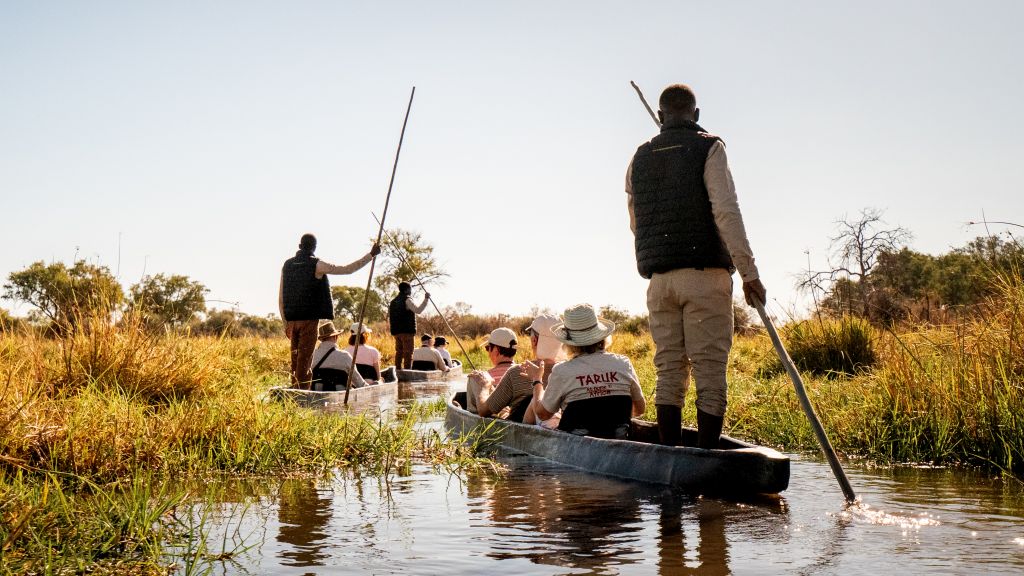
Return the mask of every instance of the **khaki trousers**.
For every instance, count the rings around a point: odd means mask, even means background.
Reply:
[[[654,275],[650,281],[647,296],[651,333],[656,346],[654,361],[657,371],[655,404],[682,407],[692,371],[696,385],[696,407],[713,416],[724,416],[727,402],[726,368],[733,335],[732,276],[727,270],[710,268],[702,270],[687,268]]]
[[[292,385],[298,388],[309,389],[312,377],[311,372],[312,357],[316,346],[318,331],[319,320],[302,320],[298,321],[288,321],[287,326],[291,332],[290,342],[291,346],[291,371]]]
[[[412,364],[412,356],[415,345],[415,334],[394,334],[395,344],[395,365],[397,369],[410,369]]]

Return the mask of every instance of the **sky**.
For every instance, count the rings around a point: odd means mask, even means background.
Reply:
[[[801,313],[809,299],[794,288],[800,272],[825,267],[836,222],[870,208],[883,211],[885,223],[912,231],[912,249],[938,255],[986,231],[968,222],[986,219],[1024,223],[1024,119],[1023,2],[620,1],[414,2],[36,2],[0,0],[0,280],[36,261],[72,263],[77,257],[109,267],[126,288],[148,274],[184,274],[210,288],[208,305],[261,315],[276,312],[280,267],[306,231],[318,235],[317,256],[339,265],[367,252],[382,210],[411,87],[416,90],[387,215],[387,227],[419,231],[450,278],[429,290],[440,307],[464,301],[477,313],[527,314],[533,308],[560,310],[579,301],[644,313],[646,281],[637,274],[623,188],[625,169],[637,147],[657,132],[628,82],[636,81],[653,104],[666,85],[687,82],[697,94],[703,128],[724,138],[752,248],[774,313]],[[366,286],[368,269],[331,278],[332,285]],[[21,315],[28,306],[0,299],[0,306]]]

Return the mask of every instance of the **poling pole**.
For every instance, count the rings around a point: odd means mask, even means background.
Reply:
[[[361,306],[352,357],[352,365],[347,377],[345,394],[343,404],[347,406],[351,384],[352,372],[356,371],[356,360],[360,342],[365,314],[367,306],[377,255],[372,258],[364,296],[364,300]],[[384,223],[388,209],[405,132],[415,92],[415,85],[411,92],[401,131],[400,138],[397,148],[381,221],[375,245],[379,246],[384,230]]]

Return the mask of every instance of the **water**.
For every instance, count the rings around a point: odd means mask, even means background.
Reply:
[[[213,516],[211,541],[231,551],[241,540],[250,548],[212,566],[216,574],[667,574],[1024,574],[1024,492],[1017,483],[1009,484],[971,471],[906,467],[890,469],[848,465],[847,472],[864,505],[848,509],[826,463],[815,459],[793,455],[791,487],[779,498],[743,502],[687,497],[662,488],[592,475],[526,456],[504,457],[509,472],[500,478],[477,473],[461,479],[421,467],[387,482],[374,477],[345,476],[327,480],[289,479],[227,484],[224,500],[250,503],[220,505]]]

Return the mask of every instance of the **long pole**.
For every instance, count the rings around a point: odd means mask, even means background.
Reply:
[[[772,341],[774,347],[784,367],[792,382],[801,406],[811,425],[812,430],[843,492],[848,503],[856,502],[856,496],[852,487],[811,404],[807,395],[800,375],[784,346],[771,320],[767,314],[763,304],[755,299],[755,307]]]
[[[361,338],[364,319],[368,301],[377,255],[374,255],[371,260],[371,264],[364,294],[364,299],[360,311],[357,330],[353,345],[352,364],[347,377],[345,394],[343,404],[347,406],[351,384],[352,374],[356,369],[356,360]],[[384,229],[384,223],[388,209],[405,132],[415,92],[415,86],[413,86],[405,114],[387,193],[383,212],[375,244],[379,247]]]
[[[439,317],[441,318],[463,353],[472,370],[476,369],[471,359],[456,333],[446,318],[437,305],[433,298],[428,298]],[[397,243],[393,237],[385,230],[384,232],[396,247],[396,253],[403,264],[409,268],[414,280],[419,284],[420,288],[426,291],[426,289],[423,282],[405,259],[400,250],[397,249]],[[379,224],[382,222],[376,215],[371,213]]]
[[[809,421],[815,436],[841,488],[848,503],[856,502],[856,496],[832,446],[807,396],[801,377],[783,344],[771,320],[764,309],[764,304],[755,298],[754,304],[765,327],[768,332],[774,347],[784,367],[792,382],[802,408]],[[637,93],[641,101],[656,124],[660,127],[660,123],[648,104],[641,90],[632,80],[630,83]]]

